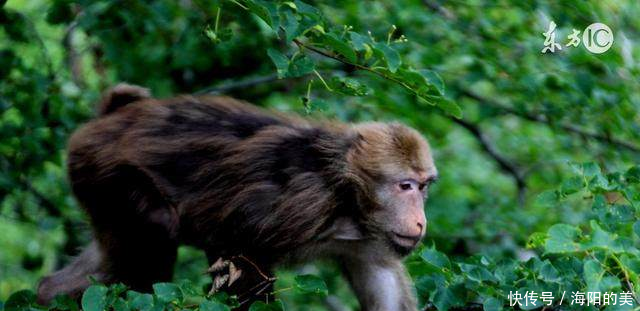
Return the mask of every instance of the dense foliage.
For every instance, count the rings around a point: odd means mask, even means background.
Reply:
[[[108,287],[97,283],[87,290],[79,304],[62,296],[50,307],[36,305],[33,290],[38,278],[66,263],[91,237],[85,217],[70,194],[65,175],[65,143],[71,131],[93,116],[94,103],[103,89],[121,80],[146,86],[159,96],[181,93],[224,93],[279,110],[296,112],[314,118],[335,118],[346,121],[400,120],[420,130],[432,142],[441,177],[430,193],[426,208],[430,226],[423,244],[406,261],[424,309],[498,310],[511,308],[515,294],[537,293],[520,299],[522,309],[543,308],[542,292],[551,292],[554,298],[549,307],[565,310],[575,309],[640,310],[640,267],[640,53],[640,4],[636,1],[551,2],[541,1],[397,1],[325,2],[234,0],[148,1],[44,0],[0,1],[0,260],[0,310],[62,309],[114,310],[227,310],[238,302],[223,293],[209,295],[210,281],[202,272],[208,267],[201,252],[181,247],[174,283],[155,284],[153,293],[135,293],[118,284]],[[321,262],[278,273],[275,302],[254,304],[251,310],[341,310],[358,305],[334,263]],[[593,54],[580,46],[542,55],[544,35],[551,20],[558,24],[558,41],[564,44],[567,35],[596,21],[608,24],[616,35],[613,47],[605,54]],[[587,305],[587,292],[616,293],[617,305],[596,307]],[[585,296],[585,305],[571,304],[581,293]]]

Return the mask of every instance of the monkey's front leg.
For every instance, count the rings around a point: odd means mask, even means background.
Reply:
[[[352,287],[356,294],[360,303],[362,311],[417,311],[417,306],[413,292],[412,287],[402,263],[399,259],[391,259],[383,263],[377,262],[368,262],[362,259],[346,259],[343,264]]]

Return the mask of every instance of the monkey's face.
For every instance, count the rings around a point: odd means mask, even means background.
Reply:
[[[377,207],[373,212],[373,216],[376,222],[381,228],[385,236],[396,250],[401,254],[405,255],[415,248],[415,247],[425,234],[427,226],[427,221],[424,210],[429,184],[434,181],[436,177],[435,173],[431,173],[424,171],[417,171],[409,170],[402,174],[398,174],[394,176],[389,176],[377,185],[376,195]]]
[[[370,218],[372,225],[369,229],[382,235],[399,253],[404,255],[410,252],[418,243],[425,233],[427,225],[424,208],[429,184],[437,178],[437,171],[432,158],[430,148],[425,139],[416,131],[403,125],[395,123],[389,124],[369,123],[360,125],[356,128],[361,138],[348,160],[357,168],[356,173],[367,190],[366,192],[372,201],[366,213]]]

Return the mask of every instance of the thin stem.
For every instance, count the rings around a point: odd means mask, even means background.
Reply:
[[[275,294],[286,291],[290,290],[294,288],[295,287],[291,286],[289,287],[284,288],[277,290],[273,291],[271,294],[275,295]]]
[[[314,69],[313,71],[314,73],[320,80],[323,84],[327,90],[332,91],[333,91],[332,89],[326,82],[317,70]]]
[[[630,277],[627,271],[624,267],[622,263],[616,255],[612,253],[608,256],[613,259],[622,271],[624,275],[625,281],[635,301],[640,304],[640,301],[639,301],[637,296],[636,296],[633,284],[630,280]]]
[[[392,26],[389,32],[388,33],[387,40],[387,44],[388,46],[391,42],[391,39],[393,35],[397,28],[395,25],[392,25]]]
[[[265,280],[270,281],[274,281],[275,279],[275,278],[267,276],[259,267],[257,264],[256,264],[251,260],[243,255],[238,255],[240,256],[234,256],[234,258],[239,258],[244,260],[253,266],[256,270]]]
[[[218,31],[219,21],[221,11],[221,7],[218,7],[218,9],[216,15],[214,27],[214,31],[217,35]]]
[[[240,3],[236,0],[228,0],[231,2],[237,5],[246,10],[249,10],[249,8]]]

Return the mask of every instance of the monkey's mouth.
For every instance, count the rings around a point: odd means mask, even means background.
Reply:
[[[401,234],[394,232],[392,232],[392,237],[391,237],[394,243],[401,247],[406,248],[412,249],[413,248],[417,245],[421,238],[421,235],[414,236],[410,236]]]

